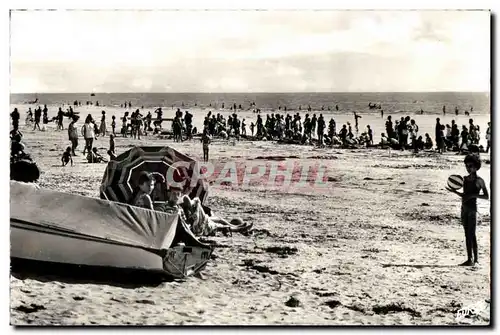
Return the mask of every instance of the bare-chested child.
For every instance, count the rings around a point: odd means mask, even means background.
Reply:
[[[62,166],[66,166],[69,162],[71,162],[71,166],[73,166],[72,153],[72,148],[68,146],[64,152],[61,158],[62,164]]]
[[[203,147],[203,154],[204,160],[206,163],[209,159],[209,146],[211,142],[211,137],[208,132],[208,130],[209,129],[205,128],[201,139]]]
[[[478,263],[478,251],[476,234],[477,212],[477,203],[476,199],[480,199],[489,200],[489,195],[484,180],[476,174],[482,165],[479,156],[470,154],[465,157],[464,162],[468,175],[464,177],[463,193],[461,193],[448,187],[445,189],[458,195],[462,198],[461,215],[461,221],[464,228],[466,241],[467,259],[461,266],[471,266]],[[482,189],[483,195],[479,194]]]
[[[112,133],[115,137],[116,134],[115,132],[116,124],[116,118],[113,114],[112,119],[111,125],[112,129]]]

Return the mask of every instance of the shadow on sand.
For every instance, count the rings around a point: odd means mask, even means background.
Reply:
[[[419,269],[422,268],[450,268],[457,267],[460,265],[458,264],[382,264],[382,267],[386,268],[387,267],[410,267]]]
[[[109,285],[123,288],[156,287],[165,282],[173,281],[173,278],[167,276],[162,272],[156,272],[141,270],[130,270],[102,267],[98,267],[71,265],[56,263],[31,261],[11,258],[11,275],[20,280],[30,279],[42,282],[50,282],[55,281],[70,284],[86,284]]]

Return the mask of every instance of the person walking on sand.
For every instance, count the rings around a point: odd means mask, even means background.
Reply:
[[[43,114],[43,125],[48,124],[49,120],[48,119],[48,109],[46,104],[44,105]]]
[[[127,125],[128,119],[128,112],[125,112],[123,117],[122,118],[122,125],[121,132],[123,136],[124,137],[126,138],[127,137],[128,129],[128,123]]]
[[[36,110],[35,108],[35,122],[33,130],[35,130],[38,125],[38,129],[41,130],[40,125],[40,123],[42,111],[40,107],[39,106]]]
[[[77,148],[78,144],[78,133],[75,123],[76,125],[77,119],[78,121],[78,116],[74,115],[71,122],[68,127],[68,136],[71,143],[71,152],[73,156],[76,156],[75,149]]]
[[[63,118],[64,114],[60,106],[58,111],[57,118],[57,130],[63,130]]]
[[[32,108],[29,108],[26,115],[25,121],[25,125],[30,127],[33,122],[33,113],[31,109]]]
[[[102,116],[100,125],[99,132],[102,136],[105,136],[106,134],[106,126],[105,115],[106,113],[103,109],[102,114]]]
[[[460,135],[461,137],[461,143],[460,145],[458,154],[462,153],[464,150],[468,150],[468,146],[470,145],[470,136],[466,126],[464,124],[462,127],[462,131]],[[465,145],[465,149],[464,147]]]
[[[115,137],[116,135],[115,131],[116,127],[116,118],[113,114],[112,118],[111,127],[112,129],[112,133]]]
[[[85,123],[82,127],[81,131],[83,136],[85,140],[85,147],[83,152],[84,156],[86,152],[91,153],[92,149],[93,141],[95,138],[95,134],[93,121],[92,117],[89,113],[86,118]]]
[[[461,215],[461,222],[464,228],[466,241],[467,259],[461,266],[471,266],[478,263],[478,250],[476,234],[477,214],[477,199],[489,200],[489,195],[484,180],[476,174],[482,165],[479,156],[470,154],[464,158],[464,164],[468,175],[464,177],[463,193],[461,193],[448,187],[446,189],[451,192],[456,194],[462,198]],[[480,191],[482,191],[483,195],[480,195]]]

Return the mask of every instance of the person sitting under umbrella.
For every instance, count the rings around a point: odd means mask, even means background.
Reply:
[[[141,207],[152,210],[154,210],[151,195],[155,185],[155,180],[154,176],[150,173],[144,171],[139,175],[137,187],[132,198],[131,206]]]

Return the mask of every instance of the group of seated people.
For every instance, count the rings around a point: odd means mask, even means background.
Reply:
[[[183,190],[177,186],[171,185],[167,185],[163,176],[158,173],[153,173],[142,171],[138,178],[137,187],[134,193],[130,205],[168,213],[179,213],[180,219],[184,221],[194,234],[198,236],[207,236],[214,235],[218,230],[226,235],[234,231],[240,231],[243,227],[242,225],[237,226],[219,217],[208,215],[203,208],[200,199],[196,198],[191,200],[188,195],[183,195]],[[164,198],[167,201],[156,201],[154,200]],[[252,227],[245,226],[247,230]]]
[[[421,135],[415,139],[415,143],[412,142],[410,147],[408,148],[412,148],[416,151],[425,150],[431,150],[434,145],[432,139],[427,132],[425,135],[425,142]],[[401,145],[397,139],[393,138],[388,138],[383,132],[381,135],[381,140],[379,144],[382,148],[389,147],[393,149],[401,149]]]

